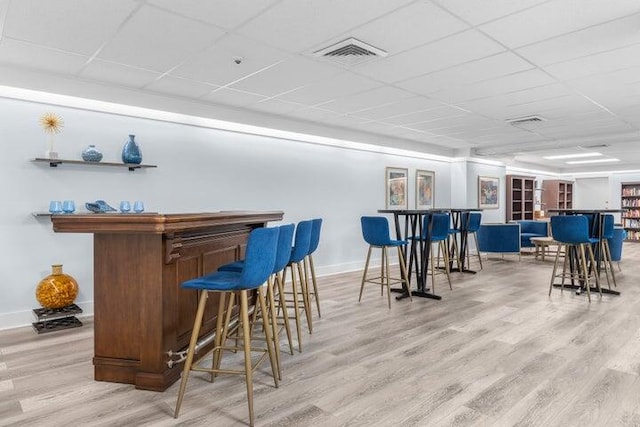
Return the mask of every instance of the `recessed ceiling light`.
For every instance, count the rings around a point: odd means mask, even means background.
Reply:
[[[602,156],[602,154],[598,152],[590,152],[586,153],[582,153],[568,154],[561,155],[543,156],[544,159],[554,160],[557,159],[578,158]]]
[[[600,159],[588,160],[570,161],[564,162],[567,164],[578,164],[597,163],[616,162],[620,161],[619,159],[615,158],[609,158],[605,159]]]

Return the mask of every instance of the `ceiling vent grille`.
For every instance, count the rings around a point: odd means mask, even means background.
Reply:
[[[514,126],[518,126],[532,124],[534,124],[545,121],[547,120],[538,115],[531,115],[529,116],[518,117],[506,119],[506,122]]]
[[[387,56],[387,52],[363,42],[354,38],[349,38],[340,42],[319,50],[312,52],[314,56],[326,59],[345,66],[354,66],[378,58]]]

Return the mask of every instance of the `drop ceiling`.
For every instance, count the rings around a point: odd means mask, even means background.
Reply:
[[[111,0],[107,1],[65,0],[0,0],[0,84],[168,109],[195,115],[207,111],[215,118],[239,117],[242,122],[347,138],[454,156],[468,156],[501,161],[509,165],[559,173],[640,169],[640,0],[388,0],[382,1],[360,0]],[[362,61],[333,61],[315,53],[351,37],[385,53]],[[546,160],[542,156],[599,151],[603,158],[619,158],[615,163],[568,165],[565,160]],[[510,124],[508,120],[536,115],[542,120]]]

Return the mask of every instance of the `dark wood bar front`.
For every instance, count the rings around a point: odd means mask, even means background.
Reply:
[[[182,364],[169,367],[169,351],[176,352],[187,348],[197,306],[197,293],[180,289],[181,282],[216,270],[218,266],[238,259],[242,256],[248,235],[253,228],[265,226],[269,221],[280,221],[283,216],[283,212],[260,212],[230,211],[226,212],[190,214],[78,214],[52,216],[53,229],[57,232],[92,233],[94,237],[94,368],[95,380],[135,384],[140,389],[163,391],[179,378]],[[210,297],[200,336],[208,335],[214,330],[218,299]]]

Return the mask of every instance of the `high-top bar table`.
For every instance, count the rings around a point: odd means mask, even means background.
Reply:
[[[182,282],[216,270],[220,265],[240,259],[243,254],[249,232],[253,229],[282,219],[283,213],[278,211],[268,212],[229,211],[212,213],[178,214],[82,214],[52,215],[53,230],[57,232],[90,233],[94,234],[94,380],[134,384],[139,389],[163,391],[179,378],[182,366],[172,362],[168,352],[179,352],[188,346],[198,301],[197,292],[180,289]],[[200,337],[204,337],[214,331],[219,298],[212,294],[208,301]],[[213,346],[212,342],[202,349],[207,350]]]
[[[430,216],[430,220],[427,225],[429,231],[423,230],[423,221],[425,215],[437,213],[447,213],[450,209],[428,209],[413,210],[403,209],[386,209],[378,210],[378,213],[393,214],[397,240],[408,240],[409,237],[416,236],[431,235],[432,220],[433,216]],[[412,296],[441,300],[441,296],[428,292],[426,285],[427,280],[428,262],[430,257],[431,241],[429,240],[418,239],[416,244],[416,241],[411,242],[411,254],[407,259],[407,248],[404,249],[405,260],[416,260],[414,265],[411,261],[407,269],[410,285],[411,277],[415,273],[416,283],[416,290],[410,292]],[[408,294],[402,289],[391,289],[395,292],[403,292],[396,299],[408,298]],[[401,217],[404,218],[404,224],[401,224]]]
[[[595,269],[595,274],[600,274],[603,254],[602,241],[603,237],[604,219],[604,214],[623,213],[627,209],[549,209],[548,213],[555,213],[561,215],[593,215],[592,229],[590,231],[590,235],[597,237],[599,240],[594,249],[595,253],[596,265],[589,267]],[[579,293],[584,288],[584,284],[573,284],[564,286],[575,290]],[[619,291],[601,287],[602,293],[616,295],[620,295]],[[570,267],[573,271],[576,262],[572,257],[570,259]],[[590,291],[597,292],[597,288],[591,286]],[[561,287],[561,284],[554,284],[553,287]],[[572,256],[569,254],[567,256]]]

